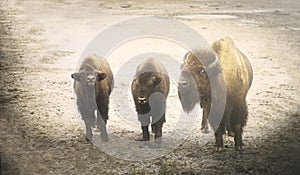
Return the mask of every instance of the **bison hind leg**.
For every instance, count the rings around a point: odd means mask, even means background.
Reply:
[[[101,129],[100,124],[98,121],[98,117],[97,117],[95,117],[93,120],[93,125],[92,126],[94,129],[94,131],[98,132],[102,132],[101,131],[100,127]],[[97,111],[97,116],[98,116],[98,112]]]
[[[107,142],[109,140],[106,127],[107,119],[104,115],[105,114],[101,114],[97,109],[97,122],[100,129],[101,135],[101,140],[105,142]]]
[[[156,133],[156,127],[153,125],[151,125],[151,129],[152,133]]]
[[[243,128],[244,127],[247,116],[247,109],[246,105],[242,105],[238,107],[233,111],[231,122],[231,127],[234,133],[234,137],[235,145],[236,150],[243,150],[242,148],[243,142],[242,138]]]
[[[235,149],[240,151],[243,150],[242,147],[243,143],[242,138],[242,129],[241,124],[235,124],[234,129],[234,137],[235,145]]]
[[[229,119],[226,124],[226,129],[225,133],[224,133],[225,135],[227,130],[227,135],[233,137],[234,137],[235,133],[234,135],[234,129],[231,125],[231,121]]]

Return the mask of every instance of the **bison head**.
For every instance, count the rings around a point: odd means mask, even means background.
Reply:
[[[197,51],[191,51],[187,53],[184,57],[184,62],[181,66],[181,73],[180,78],[178,84],[178,92],[181,103],[184,111],[186,112],[190,112],[198,102],[202,99],[210,99],[211,91],[210,81],[209,77],[210,77],[220,71],[220,67],[215,53],[209,50],[199,50]]]
[[[71,76],[75,81],[79,82],[87,94],[87,95],[91,97],[94,96],[95,92],[95,87],[97,83],[106,78],[106,74],[100,71],[94,69],[90,67],[87,66],[83,69],[82,69],[78,72],[72,74]]]
[[[162,79],[159,75],[159,73],[153,72],[146,72],[135,77],[133,83],[136,84],[136,92],[137,92],[135,101],[136,100],[140,105],[148,104],[150,96],[155,92],[158,92],[160,87],[159,84],[161,83]]]
[[[80,71],[77,73],[73,73],[71,76],[73,79],[81,83],[90,87],[96,86],[94,85],[99,81],[103,80],[106,76],[105,73],[104,73],[100,71]]]

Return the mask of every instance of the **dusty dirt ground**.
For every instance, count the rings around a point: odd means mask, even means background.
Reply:
[[[42,1],[11,1],[1,0],[0,5],[0,117],[0,140],[1,174],[300,174],[300,125],[299,94],[300,38],[300,2],[290,0],[272,1],[201,1],[85,1],[48,0]],[[93,36],[105,28],[119,21],[143,15],[157,15],[176,19],[192,27],[211,43],[215,40],[227,35],[232,37],[236,44],[249,58],[254,70],[254,81],[247,98],[249,106],[249,119],[244,131],[245,151],[239,152],[234,150],[233,138],[226,136],[225,141],[225,149],[221,152],[215,152],[213,137],[203,146],[199,146],[198,141],[200,136],[199,123],[187,139],[174,150],[163,156],[152,160],[134,161],[119,159],[105,153],[84,140],[84,129],[80,126],[72,92],[72,81],[69,75],[74,72],[81,53]],[[112,107],[108,126],[110,134],[122,135],[129,138],[139,134],[139,129],[132,131],[118,123],[116,113],[117,107]],[[111,62],[113,70],[117,69],[119,62]],[[167,117],[174,115],[175,110],[169,110]],[[183,55],[176,53],[180,60]],[[163,131],[168,134],[168,126]],[[124,103],[128,103],[128,99],[124,99]]]

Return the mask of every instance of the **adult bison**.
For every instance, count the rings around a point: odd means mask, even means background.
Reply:
[[[74,90],[77,96],[77,103],[79,111],[81,114],[86,126],[86,140],[92,141],[92,133],[91,128],[96,119],[95,114],[95,110],[97,110],[97,124],[100,128],[101,134],[101,139],[104,141],[108,141],[108,137],[106,129],[106,125],[108,118],[109,100],[109,96],[113,88],[113,76],[112,72],[108,63],[105,59],[100,59],[94,54],[85,58],[81,64],[78,72],[72,74],[71,76],[74,80]]]
[[[223,140],[222,136],[225,132],[226,129],[234,133],[235,148],[240,151],[243,145],[242,136],[243,128],[246,124],[247,117],[248,113],[246,99],[247,92],[251,85],[253,77],[253,72],[249,61],[245,56],[234,44],[230,37],[225,37],[225,38],[215,41],[212,46],[212,50],[208,49],[202,50],[196,50],[189,52],[185,55],[184,62],[181,68],[181,73],[180,80],[178,84],[179,96],[184,111],[190,112],[199,101],[203,111],[203,118],[202,127],[205,128],[207,118],[215,133],[216,145],[217,150],[220,150],[223,146]],[[222,107],[222,101],[226,102],[223,106],[223,110]]]
[[[160,145],[162,141],[162,127],[164,122],[166,121],[165,118],[166,100],[169,92],[169,88],[170,84],[168,75],[166,70],[163,65],[154,59],[149,59],[144,62],[140,64],[137,68],[135,76],[131,86],[132,94],[138,115],[138,119],[141,123],[141,126],[143,138],[142,140],[145,142],[150,140],[148,128],[150,124],[150,117],[152,117],[152,123],[151,121],[152,130],[155,134],[155,142]]]

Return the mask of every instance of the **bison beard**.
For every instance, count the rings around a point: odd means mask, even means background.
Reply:
[[[182,71],[178,87],[179,95],[184,111],[189,112],[194,105],[195,107],[195,101],[200,102],[201,106],[203,109],[203,122],[209,116],[208,121],[215,132],[216,146],[219,151],[223,146],[223,140],[222,136],[225,132],[226,129],[230,131],[234,132],[234,136],[235,146],[237,150],[242,150],[242,136],[243,128],[246,124],[247,117],[248,113],[246,99],[247,92],[251,85],[253,77],[253,73],[251,65],[249,61],[242,52],[240,52],[238,48],[236,48],[231,38],[226,37],[213,43],[212,50],[196,50],[185,54],[184,63],[180,71]],[[188,89],[185,85],[191,82],[191,79],[195,81],[197,86],[198,92]],[[223,110],[220,104],[220,99],[224,99],[226,103]],[[192,78],[184,76],[184,72],[188,72],[187,71],[192,73]],[[201,94],[199,100],[195,97],[197,94]]]
[[[195,94],[198,94],[198,93],[197,89],[191,87],[189,88],[184,88],[179,86],[178,89],[178,95],[181,102],[182,107],[185,112],[190,113],[198,102],[199,102],[199,98],[197,98],[197,95],[195,97]]]

